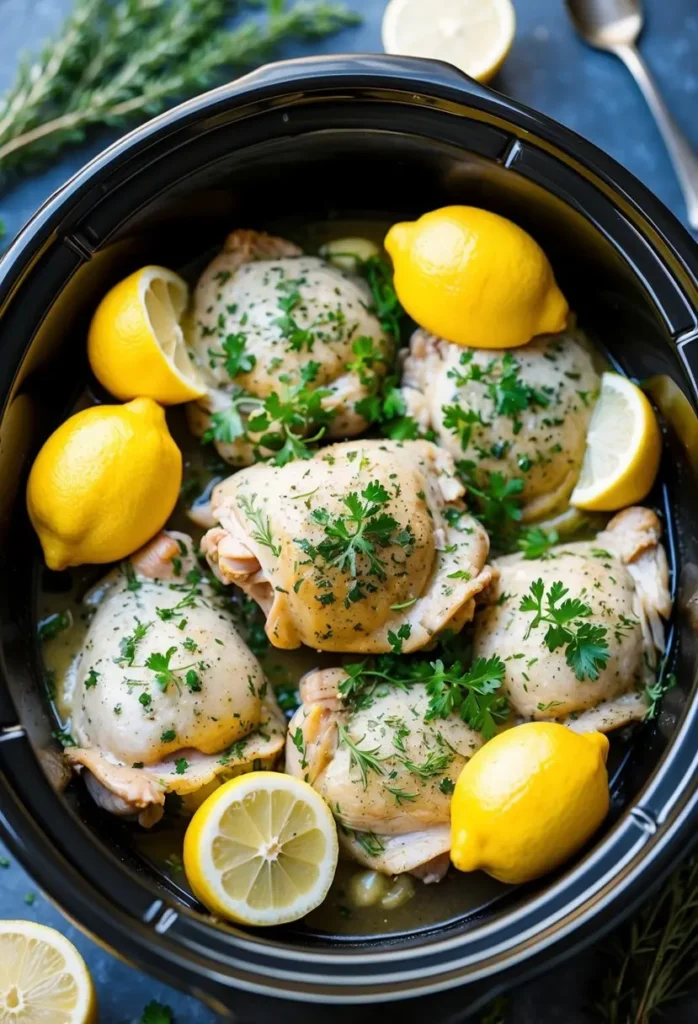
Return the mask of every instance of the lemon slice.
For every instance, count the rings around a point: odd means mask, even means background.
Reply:
[[[73,944],[56,930],[31,921],[1,921],[0,929],[0,1020],[25,1024],[94,1024],[97,1020],[97,1004],[92,980],[84,961]]]
[[[515,35],[515,12],[510,0],[410,0],[391,0],[385,12],[382,25],[382,39],[385,52],[438,59],[449,62],[480,82],[488,82],[500,68],[510,49]]]
[[[654,411],[643,391],[626,378],[616,373],[603,373],[600,393],[589,426],[580,477],[570,499],[572,505],[582,509],[596,511],[615,511],[643,500],[651,489],[658,471],[661,454],[661,435]]]
[[[165,268],[151,265],[138,270],[112,288],[101,301],[93,317],[88,334],[88,357],[95,376],[110,393],[124,401],[139,397],[148,397],[164,405],[183,403],[202,396],[205,392],[204,384],[186,346],[181,322],[188,304],[189,292],[186,282],[176,274]]]
[[[318,906],[326,896],[336,870],[338,851],[336,826],[330,810],[314,789],[302,780],[280,773],[259,771],[232,779],[210,796],[195,814],[187,830],[184,843],[184,866],[192,892],[213,912],[243,925],[270,926],[297,920]]]

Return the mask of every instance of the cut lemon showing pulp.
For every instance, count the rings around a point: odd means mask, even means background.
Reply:
[[[101,301],[93,317],[88,334],[88,357],[95,376],[111,394],[124,401],[144,396],[166,405],[190,401],[204,395],[205,389],[199,373],[186,346],[181,323],[188,304],[189,293],[187,283],[176,274],[162,267],[150,265],[138,270],[112,288]]]
[[[641,501],[651,489],[658,471],[661,454],[661,435],[654,411],[643,391],[626,378],[616,373],[603,373],[600,393],[589,426],[584,457],[579,480],[570,498],[570,503],[578,508],[595,511],[614,511]]]
[[[511,47],[515,31],[515,14],[511,0],[397,0],[391,0],[385,12],[382,25],[382,39],[385,52],[422,57],[434,58],[451,63],[479,81],[486,82],[499,70]]]
[[[21,1024],[94,1024],[97,1020],[97,1006],[93,984],[85,962],[71,942],[54,929],[29,921],[1,921],[0,926],[0,1021]]]
[[[184,840],[184,866],[192,892],[213,912],[243,925],[270,926],[297,920],[318,906],[325,897],[335,874],[338,852],[336,825],[328,807],[314,789],[303,781],[281,773],[260,771],[237,777],[222,786],[204,802],[192,819]]]

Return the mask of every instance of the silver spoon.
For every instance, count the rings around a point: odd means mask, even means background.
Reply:
[[[567,9],[577,31],[585,41],[596,48],[612,52],[624,62],[644,95],[664,140],[678,178],[686,203],[689,223],[693,229],[698,230],[698,157],[672,117],[644,61],[635,45],[643,27],[644,16],[641,0],[566,0]]]

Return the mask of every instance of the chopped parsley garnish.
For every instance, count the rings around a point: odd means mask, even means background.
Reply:
[[[521,532],[517,540],[517,547],[523,554],[524,559],[529,560],[546,559],[550,548],[557,544],[559,540],[559,535],[555,529],[544,530],[538,526]]]
[[[50,615],[40,622],[38,628],[38,636],[41,641],[54,638],[57,634],[69,628],[72,622],[72,618],[68,612],[58,612]]]
[[[119,645],[120,656],[114,659],[115,663],[122,667],[129,667],[133,666],[137,648],[139,643],[143,640],[152,624],[152,622],[142,623],[136,617],[135,622],[136,624],[131,634],[128,635],[120,640]]]
[[[95,687],[97,685],[100,675],[100,673],[93,668],[90,669],[84,683],[85,688],[88,689]]]
[[[376,576],[381,580],[386,579],[385,564],[379,553],[379,549],[394,545],[409,549],[415,541],[410,529],[401,529],[397,520],[383,509],[390,500],[390,495],[380,482],[374,481],[366,486],[359,494],[353,491],[341,500],[348,512],[333,517],[325,508],[314,509],[311,515],[312,522],[324,527],[325,539],[317,545],[312,545],[305,539],[295,541],[315,563],[320,557],[325,567],[335,567],[341,572],[348,572],[356,582],[359,576],[357,558],[363,557],[368,564],[367,574]],[[350,600],[357,600],[364,596],[359,584]]]
[[[309,765],[306,757],[306,746],[302,729],[299,726],[291,736],[292,741],[300,755],[300,765],[303,770]]]
[[[482,733],[486,739],[494,735],[497,723],[507,716],[508,703],[500,691],[505,671],[503,662],[496,655],[489,659],[480,658],[466,671],[459,659],[450,656],[446,648],[441,648],[442,659],[430,662],[425,659],[383,655],[357,663],[350,663],[343,666],[347,677],[339,683],[338,691],[345,705],[353,710],[360,710],[371,706],[376,688],[389,686],[406,691],[413,685],[424,684],[430,699],[425,721],[444,718],[453,713],[459,715],[471,728]],[[409,734],[409,729],[402,731],[399,737],[397,726],[394,744],[400,750],[403,737]]]
[[[472,352],[465,351],[460,356],[459,369],[450,370],[448,375],[453,379],[458,387],[464,386],[471,381],[481,381],[486,387],[486,392],[494,407],[494,414],[505,416],[513,420],[515,434],[519,432],[522,426],[520,413],[529,408],[546,408],[549,404],[549,398],[540,390],[534,388],[524,382],[519,375],[521,365],[510,353],[506,353],[501,359],[493,358],[484,366],[476,363]]]
[[[496,729],[496,722],[506,716],[508,709],[506,700],[498,693],[504,679],[505,667],[499,656],[495,655],[488,659],[478,658],[469,670],[463,671],[460,662],[456,662],[447,670],[441,660],[431,663],[432,675],[424,681],[430,700],[425,720],[444,718],[455,712],[473,729],[482,733],[485,739],[492,738]]]
[[[361,263],[358,269],[367,282],[371,291],[372,303],[369,309],[378,318],[382,329],[396,341],[400,340],[401,328],[405,318],[405,313],[399,302],[393,283],[393,274],[387,261],[380,257],[374,255]]]
[[[262,436],[254,439],[260,458],[264,457],[263,449],[274,453],[271,459],[273,465],[282,466],[295,459],[307,459],[312,457],[313,451],[309,446],[323,437],[327,426],[335,415],[334,410],[324,408],[323,402],[331,393],[329,388],[311,386],[320,372],[321,363],[310,361],[300,368],[300,382],[293,384],[287,374],[280,375],[279,380],[282,386],[280,392],[273,391],[264,401],[262,409],[248,420],[247,429],[250,433]]]
[[[441,792],[446,795],[452,795],[455,789],[455,785],[453,781],[448,777],[444,777],[440,782],[438,787]]]
[[[408,623],[403,623],[396,632],[389,630],[387,634],[388,641],[392,647],[393,653],[397,655],[402,653],[403,641],[407,639],[411,636],[411,625]]]
[[[520,496],[525,482],[520,478],[508,478],[498,472],[484,474],[484,479],[478,475],[476,463],[470,460],[461,460],[456,464],[457,472],[467,489],[469,501],[473,503],[473,513],[478,518],[489,534],[493,547],[499,550],[507,550],[511,545],[511,535],[513,527],[522,517]]]
[[[146,1005],[141,1015],[139,1024],[174,1024],[174,1017],[172,1009],[168,1006],[153,1000]]]
[[[252,539],[261,545],[269,548],[273,555],[278,558],[282,548],[274,543],[269,516],[265,515],[263,510],[255,506],[256,494],[250,495],[237,495],[237,504],[243,513],[256,529],[251,534]]]
[[[180,775],[184,774],[187,770],[189,766],[188,761],[184,758],[176,758],[175,761],[175,770],[176,774]]]
[[[241,332],[233,334],[229,334],[221,343],[221,352],[209,349],[208,353],[213,367],[216,360],[222,360],[229,376],[233,378],[242,373],[250,373],[256,365],[256,358],[253,354],[245,352],[246,342],[246,335]]]
[[[169,729],[162,732],[161,737],[161,743],[170,743],[176,739],[176,731],[173,729]]]
[[[610,653],[606,639],[607,628],[581,621],[591,615],[591,608],[580,598],[567,598],[568,590],[560,581],[552,582],[546,597],[544,581],[540,578],[531,584],[529,593],[522,597],[519,607],[519,611],[535,613],[525,635],[525,640],[542,622],[548,626],[544,639],[545,644],[552,653],[564,645],[567,664],[574,670],[576,678],[581,681],[585,679],[596,680],[610,657]]]
[[[129,558],[120,564],[120,569],[126,580],[126,590],[134,592],[139,591],[142,585],[137,578],[133,564]]]

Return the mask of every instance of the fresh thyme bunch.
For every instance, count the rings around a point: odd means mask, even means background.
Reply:
[[[242,9],[241,0],[79,0],[55,39],[47,43],[39,55],[22,59],[14,84],[0,101],[0,186],[36,168],[68,145],[82,142],[88,129],[98,126],[122,127],[161,112],[168,104],[191,96],[273,56],[279,45],[291,40],[320,39],[358,20],[344,5],[328,0],[302,0],[287,10],[283,0],[268,0],[265,19],[247,19],[228,30],[225,20]]]

